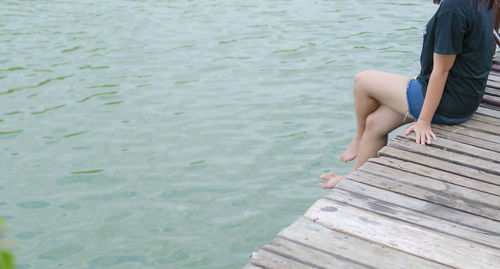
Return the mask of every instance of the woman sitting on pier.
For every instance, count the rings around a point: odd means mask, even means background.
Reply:
[[[416,144],[431,144],[431,139],[437,140],[431,128],[431,123],[444,124],[458,124],[470,118],[480,103],[491,67],[493,51],[493,8],[494,0],[444,0],[433,0],[440,6],[427,24],[424,34],[421,56],[421,71],[416,79],[402,75],[373,71],[364,71],[357,74],[353,86],[357,131],[346,151],[339,158],[345,162],[357,159],[352,169],[353,172],[369,159],[376,156],[378,151],[387,144],[388,133],[404,124],[417,120],[406,129],[405,135],[415,132]],[[347,177],[329,173],[320,177],[327,182],[318,184],[322,188],[333,188],[339,182]]]

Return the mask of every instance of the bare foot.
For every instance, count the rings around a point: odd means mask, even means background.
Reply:
[[[341,176],[335,174],[331,172],[330,173],[321,175],[320,178],[328,182],[324,183],[319,183],[318,186],[324,189],[331,189],[335,187],[338,183],[347,177],[347,175]]]
[[[341,154],[340,159],[344,162],[348,162],[353,160],[357,157],[359,142],[360,144],[360,138],[354,137],[351,142],[347,149]]]

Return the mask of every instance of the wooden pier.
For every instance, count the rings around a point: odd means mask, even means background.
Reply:
[[[379,153],[378,157],[371,159],[330,192],[312,205],[302,217],[284,229],[268,244],[255,250],[245,268],[466,268],[500,268],[500,107],[483,102],[473,117],[466,122],[455,126],[433,125],[433,130],[438,138],[431,146],[416,145],[414,136],[397,135]],[[489,100],[500,101],[500,72],[491,72],[485,95]]]

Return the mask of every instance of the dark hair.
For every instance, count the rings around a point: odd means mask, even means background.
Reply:
[[[488,1],[489,2],[488,5],[488,9],[491,9],[493,7],[495,0],[480,0],[477,2],[481,1],[479,2],[484,2]],[[434,0],[432,1],[436,4],[439,4],[443,1],[441,0]]]

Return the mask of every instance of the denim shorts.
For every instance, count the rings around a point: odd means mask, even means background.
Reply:
[[[421,84],[417,80],[413,79],[408,83],[406,94],[408,105],[408,112],[414,119],[418,119],[419,115],[420,115],[424,100],[424,97]],[[466,117],[460,118],[452,118],[443,116],[437,113],[435,113],[433,117],[431,122],[437,124],[445,124],[449,125],[462,123],[469,119],[472,115]]]

